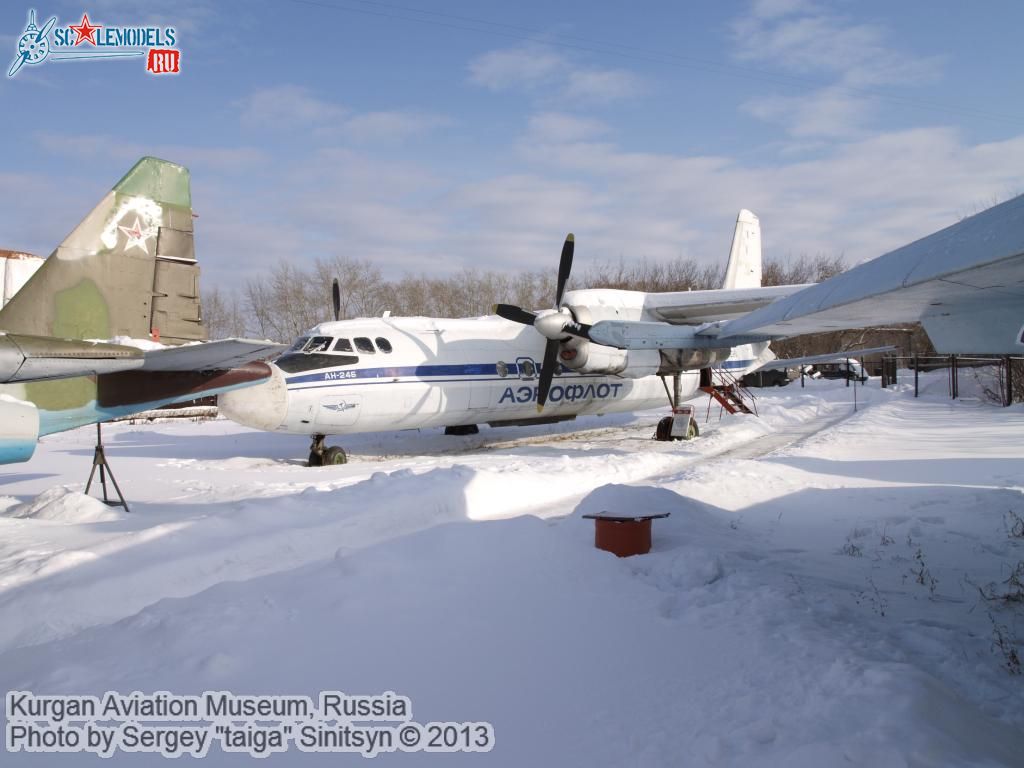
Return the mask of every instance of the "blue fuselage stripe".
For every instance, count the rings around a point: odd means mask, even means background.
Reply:
[[[296,387],[292,385],[312,382],[338,384],[376,384],[391,383],[396,379],[428,380],[430,384],[466,381],[476,382],[493,381],[510,383],[531,381],[535,379],[519,379],[518,374],[518,365],[508,364],[508,376],[499,377],[496,364],[469,364],[427,365],[369,368],[340,367],[287,377],[286,381],[289,389],[304,389],[309,387]],[[737,369],[748,367],[754,360],[725,361],[720,368]],[[600,377],[606,374],[579,374],[567,372],[563,376],[575,378]],[[473,377],[464,379],[442,378],[453,376]]]

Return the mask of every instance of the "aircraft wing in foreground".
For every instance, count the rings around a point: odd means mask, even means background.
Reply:
[[[718,325],[712,331],[719,339],[760,333],[773,338],[899,322],[920,321],[938,352],[947,353],[1020,354],[1024,349],[1024,194],[808,288],[741,317]]]
[[[605,311],[588,323],[588,312],[572,311],[572,318],[537,318],[537,329],[550,338],[573,337],[620,350],[706,350],[752,344],[811,333],[868,327],[893,322],[921,322],[938,352],[949,353],[1019,354],[1024,351],[1024,194],[815,285],[721,291],[709,301],[696,294],[642,294],[640,317]],[[602,294],[613,293],[624,296],[632,292],[575,291],[573,298],[592,307],[607,304]],[[499,314],[522,323],[530,320],[516,308],[499,307]]]

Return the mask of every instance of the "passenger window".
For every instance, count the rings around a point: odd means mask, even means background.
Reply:
[[[325,352],[329,350],[333,339],[330,337],[322,336],[318,336],[310,339],[307,345],[303,348],[303,352],[307,353],[314,353]]]
[[[349,339],[345,338],[338,338],[334,346],[333,351],[338,352],[352,352],[353,350],[352,345]]]
[[[386,338],[382,337],[377,337],[375,341],[378,348],[382,353],[392,353],[392,347],[390,343]]]
[[[355,346],[358,352],[368,354],[372,354],[376,351],[371,340],[366,337],[356,337],[354,340]]]

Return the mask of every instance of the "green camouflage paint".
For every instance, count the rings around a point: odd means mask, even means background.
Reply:
[[[53,301],[53,314],[52,335],[60,338],[106,340],[112,338],[109,309],[101,293],[93,280],[86,279],[73,286],[55,293]]]

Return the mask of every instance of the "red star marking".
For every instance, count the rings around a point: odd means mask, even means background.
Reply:
[[[127,250],[136,246],[148,254],[148,248],[145,241],[146,235],[141,226],[140,218],[136,216],[133,227],[122,226],[117,227],[127,236],[127,241],[124,247]]]
[[[87,12],[83,14],[82,20],[78,26],[72,25],[68,25],[70,29],[76,32],[77,36],[74,45],[76,46],[84,42],[88,42],[94,45],[97,44],[95,37],[96,30],[102,28],[102,25],[91,25]]]

